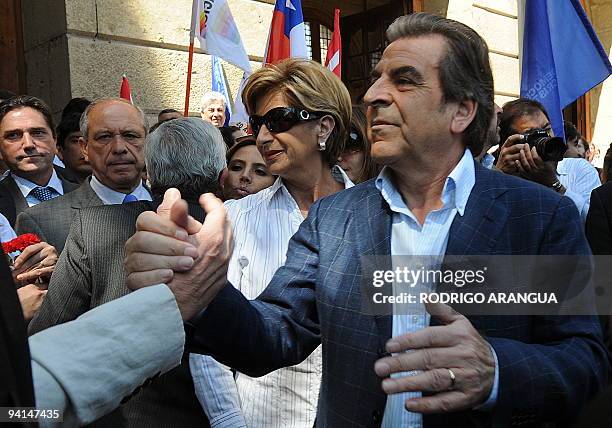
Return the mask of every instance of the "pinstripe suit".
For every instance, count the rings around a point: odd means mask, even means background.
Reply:
[[[33,334],[48,327],[70,321],[92,308],[126,295],[129,291],[125,284],[126,276],[123,267],[125,241],[135,232],[136,219],[140,213],[156,208],[151,202],[140,201],[121,205],[110,205],[85,208],[76,212],[66,243],[50,282],[47,295],[38,313],[29,325],[29,333]],[[157,379],[121,408],[128,427],[207,427],[208,422],[196,397],[186,356],[182,364]],[[203,219],[204,213],[197,204],[190,204],[190,212],[196,218]],[[109,420],[106,426],[116,426],[117,420]],[[115,412],[111,417],[118,417]]]
[[[375,361],[385,355],[384,346],[392,331],[392,316],[364,314],[362,308],[360,256],[390,254],[391,212],[372,180],[314,203],[307,218],[290,242],[285,266],[278,270],[268,287],[255,301],[249,302],[231,286],[226,287],[193,324],[187,341],[193,350],[208,353],[223,363],[255,376],[302,361],[321,343],[323,347],[323,375],[316,426],[380,426],[387,398],[373,369]],[[495,350],[499,364],[500,393],[493,413],[472,411],[424,417],[424,427],[488,426],[492,420],[506,424],[529,424],[550,420],[566,421],[580,410],[588,398],[603,388],[607,375],[607,363],[599,326],[596,317],[473,316],[468,318]],[[456,216],[451,227],[446,254],[589,254],[577,209],[570,200],[533,183],[489,170],[475,163],[476,182],[468,200],[464,216]]]
[[[52,245],[57,249],[58,253],[62,252],[69,232],[71,223],[75,213],[80,209],[87,207],[103,205],[102,200],[98,197],[89,184],[90,178],[89,178],[74,191],[67,194],[29,208],[19,214],[15,226],[16,234],[31,233],[35,233],[44,241]]]

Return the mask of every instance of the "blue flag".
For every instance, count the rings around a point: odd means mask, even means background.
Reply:
[[[212,90],[223,94],[225,101],[226,108],[225,113],[225,121],[224,126],[227,126],[229,124],[231,115],[231,100],[227,86],[221,63],[218,57],[212,55]]]
[[[522,70],[520,95],[524,98],[535,99],[544,105],[550,117],[555,135],[564,137],[563,126],[562,109],[571,103],[612,74],[612,68],[609,59],[578,0],[526,0],[525,11],[525,20],[522,57]]]

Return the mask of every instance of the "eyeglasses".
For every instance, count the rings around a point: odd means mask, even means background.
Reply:
[[[250,116],[249,120],[254,136],[257,137],[261,128],[264,124],[269,131],[275,133],[288,131],[291,128],[298,123],[317,119],[322,117],[327,113],[321,112],[312,112],[302,109],[290,107],[278,107],[272,109],[262,116],[252,115]]]

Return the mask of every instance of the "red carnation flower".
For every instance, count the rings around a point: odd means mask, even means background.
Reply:
[[[2,242],[2,247],[6,255],[17,251],[21,252],[22,251],[29,246],[42,242],[40,238],[35,234],[29,233],[18,236],[7,242]]]

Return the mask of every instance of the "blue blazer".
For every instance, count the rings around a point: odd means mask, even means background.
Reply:
[[[229,284],[195,321],[187,342],[193,351],[209,354],[224,363],[252,376],[262,375],[279,368],[300,363],[321,343],[323,347],[323,372],[316,426],[380,426],[386,399],[373,368],[376,360],[386,355],[384,347],[392,332],[392,316],[365,314],[362,307],[360,256],[390,254],[390,245],[392,213],[372,180],[317,201],[289,244],[286,264],[277,271],[267,288],[256,300],[249,302]],[[580,411],[587,400],[606,386],[608,364],[597,317],[503,316],[467,317],[494,348],[499,361],[499,390],[497,404],[492,412],[467,411],[453,414],[452,427],[527,424],[556,420],[566,422]],[[578,212],[572,201],[534,183],[483,168],[476,162],[476,181],[463,216],[457,215],[451,225],[447,254],[527,254],[590,254]],[[424,417],[425,427],[449,426],[449,414]]]

